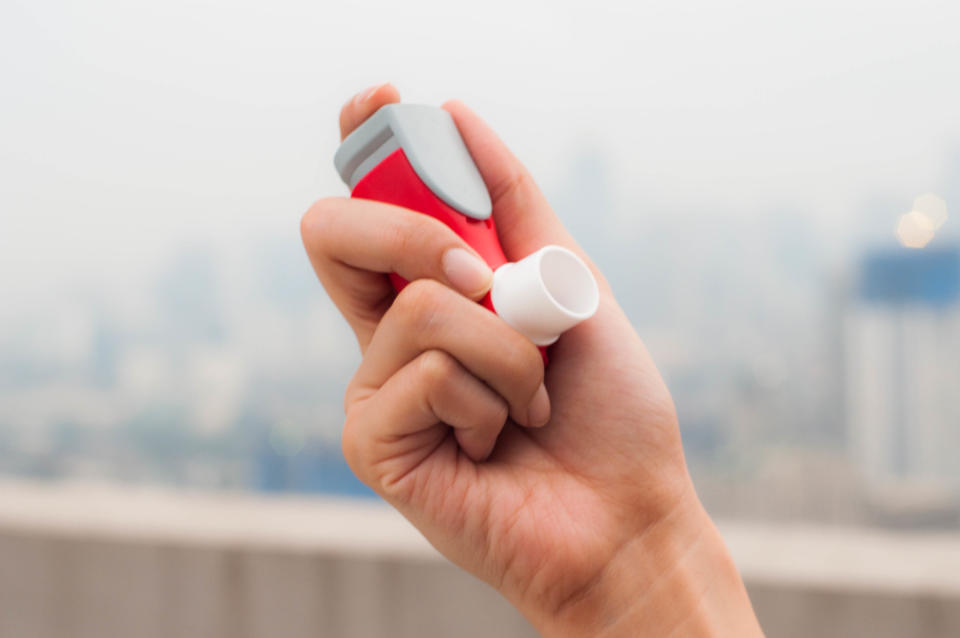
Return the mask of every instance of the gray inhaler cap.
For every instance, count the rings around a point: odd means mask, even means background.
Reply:
[[[430,190],[448,205],[474,219],[486,219],[492,214],[492,204],[485,184],[468,151],[450,114],[442,108],[415,104],[391,104],[382,107],[355,130],[342,143],[334,156],[334,164],[342,179],[352,190],[364,176],[390,154],[399,148],[403,150],[413,169]]]

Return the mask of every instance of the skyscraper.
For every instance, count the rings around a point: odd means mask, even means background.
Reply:
[[[960,245],[921,249],[891,249],[868,252],[861,259],[854,294],[844,318],[844,351],[847,419],[851,454],[873,495],[896,489],[929,488],[960,495],[960,340]]]

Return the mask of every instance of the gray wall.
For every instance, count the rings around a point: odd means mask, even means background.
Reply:
[[[302,501],[110,491],[83,494],[51,488],[0,486],[0,638],[318,637],[389,637],[476,636],[528,637],[536,634],[494,591],[441,560],[397,515],[382,506]],[[746,579],[762,624],[770,637],[952,637],[960,636],[960,587],[956,586],[960,538],[897,539],[865,531],[837,536],[792,528],[783,532],[739,524],[724,532]],[[880,562],[862,551],[866,548],[888,558]],[[841,547],[849,539],[861,549]]]
[[[488,587],[439,561],[410,558],[401,560],[275,551],[191,547],[17,534],[0,535],[0,635],[4,638],[93,638],[118,637],[141,638],[349,637],[500,636],[536,636],[527,623]]]

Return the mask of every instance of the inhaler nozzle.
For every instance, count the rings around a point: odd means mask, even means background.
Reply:
[[[491,300],[496,313],[514,328],[539,346],[549,345],[556,341],[561,333],[593,315],[599,305],[599,290],[591,271],[575,253],[560,246],[548,245],[517,262],[504,264],[495,271],[491,292]]]

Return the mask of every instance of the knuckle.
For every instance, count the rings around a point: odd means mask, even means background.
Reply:
[[[342,198],[326,198],[315,201],[301,218],[300,229],[302,239],[305,245],[315,244],[324,239],[330,226],[334,221]]]
[[[421,233],[420,229],[423,219],[427,218],[424,214],[417,213],[395,215],[391,220],[391,223],[384,225],[382,229],[384,236],[384,243],[390,254],[398,256],[402,255],[415,254],[416,243]]]
[[[512,170],[498,183],[491,189],[491,198],[495,201],[514,196],[517,193],[521,193],[528,188],[535,185],[529,172],[524,167],[517,167]]]
[[[415,212],[404,217],[404,223],[410,236],[417,240],[445,238],[454,232],[449,227],[434,217]]]
[[[387,243],[392,253],[397,255],[412,254],[422,254],[429,246],[448,243],[452,232],[446,225],[434,218],[418,212],[407,211],[403,214],[393,216],[392,223],[384,227]]]
[[[421,355],[418,362],[419,368],[419,377],[429,386],[435,386],[447,384],[459,370],[459,364],[448,354],[439,350],[428,350]]]
[[[442,285],[435,281],[427,279],[420,279],[409,283],[401,292],[394,303],[396,310],[408,324],[412,334],[419,334],[430,326],[440,312],[445,296],[446,289]]]

